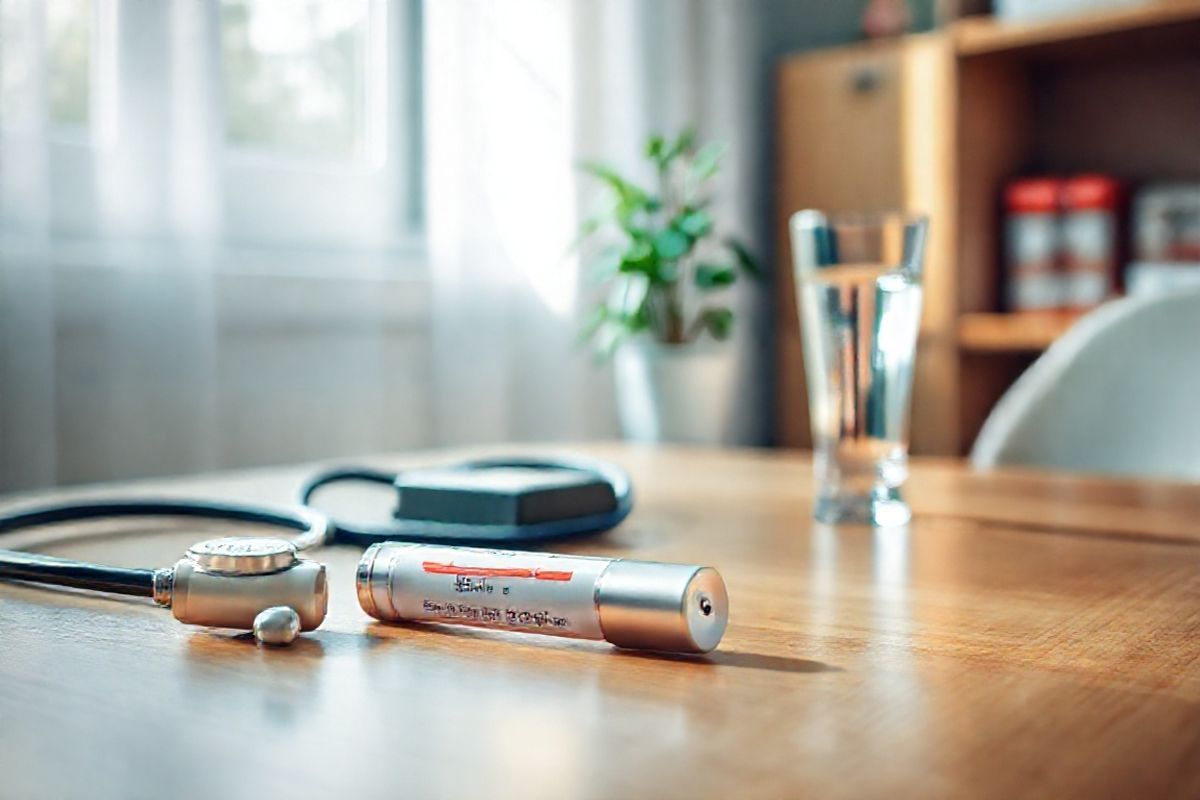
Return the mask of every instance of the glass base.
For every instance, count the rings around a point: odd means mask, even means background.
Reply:
[[[879,527],[896,527],[906,525],[912,518],[911,510],[901,497],[898,488],[891,488],[866,496],[821,496],[817,498],[814,509],[814,518],[818,521],[831,524],[848,523],[873,525]]]

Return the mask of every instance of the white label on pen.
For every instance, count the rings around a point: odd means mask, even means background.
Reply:
[[[392,603],[401,618],[504,628],[591,639],[603,639],[595,603],[596,582],[612,560],[593,558],[439,546],[399,546],[390,551]]]

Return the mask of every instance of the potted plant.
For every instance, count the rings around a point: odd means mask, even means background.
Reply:
[[[591,339],[600,358],[613,358],[619,414],[625,436],[636,441],[719,442],[728,425],[733,391],[734,351],[728,342],[734,325],[734,311],[719,297],[744,274],[757,278],[761,272],[746,246],[735,238],[717,236],[708,187],[718,171],[724,147],[719,141],[699,146],[691,129],[672,139],[651,135],[644,150],[657,179],[653,189],[646,189],[603,164],[587,163],[580,168],[603,183],[612,202],[603,212],[584,221],[579,241],[601,239],[592,267],[594,276],[606,290],[585,325],[584,336]]]

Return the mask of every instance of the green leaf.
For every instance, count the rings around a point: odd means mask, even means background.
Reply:
[[[593,284],[600,284],[612,278],[620,271],[623,261],[623,249],[610,245],[601,252],[591,266],[590,279]]]
[[[631,243],[639,241],[645,242],[649,244],[653,237],[653,232],[648,228],[636,225],[632,225],[623,230],[628,236]]]
[[[706,144],[698,151],[691,164],[690,170],[693,177],[697,182],[706,180],[715,175],[719,168],[720,162],[725,153],[727,148],[725,143],[720,141],[714,141]]]
[[[571,253],[575,251],[610,218],[609,215],[595,215],[584,220],[580,225],[577,234],[568,247],[566,252]]]
[[[700,321],[703,326],[716,340],[721,341],[728,339],[731,334],[733,325],[733,313],[730,309],[722,307],[706,309],[700,316]]]
[[[666,143],[662,135],[654,134],[647,140],[645,152],[647,157],[657,162],[660,160]]]
[[[645,274],[634,273],[616,281],[608,303],[609,314],[623,320],[630,320],[638,316],[649,294],[650,280]]]
[[[614,213],[618,226],[632,236],[647,221],[638,214],[651,214],[660,207],[660,201],[652,196],[641,194],[633,194],[619,199]]]
[[[595,356],[598,363],[609,359],[617,349],[629,335],[627,330],[623,325],[609,320],[600,326],[595,335]]]
[[[736,271],[732,266],[720,264],[702,263],[696,266],[695,277],[695,283],[699,289],[709,290],[731,286],[736,280]]]
[[[660,259],[667,261],[675,260],[685,254],[691,248],[691,241],[684,233],[673,227],[669,227],[657,233],[654,239],[653,246]]]
[[[689,126],[673,141],[668,144],[662,136],[658,135],[653,136],[647,141],[646,154],[655,164],[660,173],[665,173],[675,159],[691,151],[694,146],[695,133]]]
[[[669,160],[691,151],[694,147],[696,135],[694,128],[688,125],[680,134],[667,152],[667,159]]]
[[[623,273],[649,273],[655,270],[655,252],[651,243],[639,237],[634,239],[621,256],[618,270]]]
[[[620,204],[640,204],[645,203],[648,197],[648,193],[636,185],[624,179],[612,168],[596,162],[584,162],[579,167],[582,171],[595,177],[605,183],[617,194]]]
[[[748,249],[739,241],[733,238],[729,238],[724,241],[726,245],[734,255],[740,267],[747,275],[756,280],[761,280],[762,276],[762,272],[756,260],[750,253]]]
[[[612,168],[598,162],[583,162],[577,166],[582,171],[595,177],[607,184],[619,194],[626,192],[630,185]]]
[[[712,230],[713,224],[712,218],[704,210],[688,209],[672,224],[693,240],[699,239],[706,235]]]

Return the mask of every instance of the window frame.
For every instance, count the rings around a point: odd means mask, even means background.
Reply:
[[[216,143],[210,150],[211,191],[219,209],[209,235],[225,266],[300,263],[296,270],[379,274],[380,259],[408,272],[424,259],[424,223],[421,160],[423,131],[421,66],[422,12],[419,0],[368,0],[367,115],[367,157],[342,161],[277,154],[226,143],[222,92],[219,0],[209,0],[197,13],[203,16],[212,104],[204,113]],[[0,139],[43,136],[49,187],[43,235],[72,242],[136,248],[138,242],[175,237],[168,210],[156,211],[148,222],[128,228],[110,223],[100,187],[107,162],[123,163],[138,146],[157,138],[169,152],[170,80],[142,76],[157,69],[166,76],[172,67],[171,35],[182,4],[147,4],[129,0],[93,0],[89,118],[86,126],[52,123],[48,106],[48,62],[44,6],[31,0],[30,14],[38,15],[30,35],[42,38],[33,45],[33,101],[44,105],[31,125],[0,126]],[[320,269],[311,258],[292,258],[305,250],[325,255],[329,270]],[[166,184],[163,176],[140,176]],[[155,118],[148,127],[138,116]],[[140,163],[143,174],[155,171]]]
[[[225,226],[227,240],[255,247],[274,244],[288,247],[303,244],[411,251],[420,243],[423,219],[420,188],[421,108],[421,8],[417,0],[368,0],[366,136],[365,154],[361,158],[342,160],[274,153],[259,147],[223,143],[221,157],[223,204],[227,212]],[[346,214],[346,198],[358,198],[370,217],[356,220]],[[253,225],[240,225],[244,219],[254,219]],[[306,237],[297,237],[296,230],[305,231]],[[384,216],[396,221],[390,227]]]
[[[48,89],[50,71],[48,42],[49,34],[45,16],[46,4],[35,3],[42,14],[41,27],[42,42],[34,46],[39,48],[45,63],[48,138],[51,143],[68,147],[102,147],[112,142],[116,129],[114,93],[117,79],[117,0],[84,0],[89,4],[92,40],[89,47],[89,97],[88,120],[84,124],[56,121],[50,117]]]

